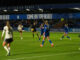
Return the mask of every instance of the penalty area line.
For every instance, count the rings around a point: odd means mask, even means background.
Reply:
[[[80,53],[80,52],[68,52],[64,53],[59,53],[55,54],[47,55],[36,56],[26,57],[19,58],[9,59],[7,60],[17,60],[28,59],[37,58],[46,57],[53,56],[64,55],[71,54]]]

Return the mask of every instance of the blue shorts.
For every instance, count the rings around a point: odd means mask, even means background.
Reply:
[[[41,35],[43,35],[44,31],[45,30],[41,29]]]
[[[68,32],[65,32],[65,34],[68,34]]]
[[[41,34],[42,36],[44,32],[41,32]]]
[[[47,34],[46,32],[44,36],[47,37],[49,36],[49,32],[47,32]]]

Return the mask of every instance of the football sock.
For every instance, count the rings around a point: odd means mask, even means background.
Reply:
[[[50,44],[52,44],[52,42],[53,41],[49,40]]]
[[[70,39],[70,37],[68,36],[66,37]]]
[[[10,52],[10,47],[8,47],[8,51]]]
[[[4,49],[8,52],[9,52],[8,48],[5,46],[4,45]]]
[[[44,39],[42,42],[42,45],[44,45]]]

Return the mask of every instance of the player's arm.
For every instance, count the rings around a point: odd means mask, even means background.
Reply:
[[[5,27],[2,32],[1,40],[3,40],[3,37],[5,33]]]

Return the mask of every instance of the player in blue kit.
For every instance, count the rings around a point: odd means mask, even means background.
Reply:
[[[42,23],[40,27],[41,31],[41,33],[39,37],[39,41],[40,40],[42,35],[43,35],[44,31],[44,23]]]
[[[68,39],[72,40],[71,39],[68,35],[69,30],[68,32],[69,27],[68,29],[68,24],[65,24],[64,29],[64,34],[61,39],[61,41],[64,37],[65,35]]]
[[[44,28],[43,39],[42,44],[40,44],[40,47],[43,47],[45,40],[46,37],[49,42],[50,42],[52,48],[54,44],[52,42],[49,37],[49,31],[50,33],[49,28],[49,26],[48,21],[45,21]]]

